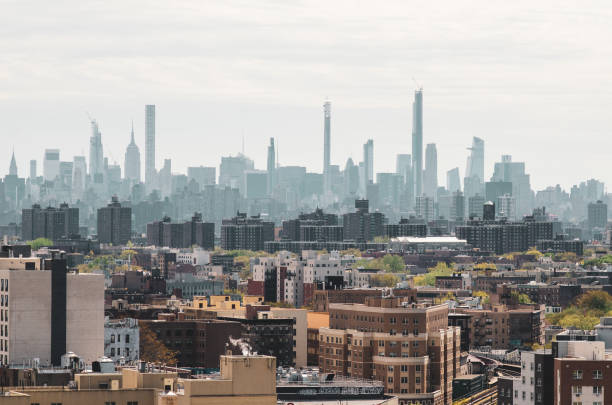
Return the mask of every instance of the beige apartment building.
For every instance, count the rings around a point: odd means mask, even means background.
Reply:
[[[0,403],[10,405],[50,405],[54,404],[69,405],[99,404],[136,405],[276,405],[276,361],[274,357],[266,356],[220,356],[220,375],[204,379],[179,379],[176,373],[157,370],[142,371],[131,368],[125,368],[117,372],[107,373],[94,373],[76,374],[75,379],[76,386],[74,389],[62,387],[47,387],[5,388],[5,393],[0,399]]]

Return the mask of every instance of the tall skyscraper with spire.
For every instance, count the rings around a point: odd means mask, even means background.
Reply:
[[[91,177],[94,182],[102,182],[96,179],[96,177],[103,176],[104,170],[104,165],[103,148],[101,138],[101,134],[97,121],[92,119],[91,122],[91,128],[92,132],[90,138],[89,168],[89,173]]]
[[[413,103],[413,119],[412,142],[412,162],[413,168],[412,173],[414,177],[415,196],[420,196],[423,192],[422,181],[423,183],[423,98],[422,89],[415,90],[415,95]]]
[[[126,150],[125,156],[124,171],[124,175],[125,179],[129,180],[135,183],[140,182],[141,178],[141,171],[140,154],[139,149],[135,142],[134,133],[133,123],[132,121],[131,136],[131,140]]]
[[[274,138],[270,138],[270,143],[268,147],[267,154],[267,194],[271,195],[276,185],[276,170],[275,151]]]
[[[15,157],[14,150],[13,150],[10,164],[9,171],[9,175],[16,176],[18,175],[18,170]]]
[[[437,153],[436,145],[435,143],[427,144],[425,152],[425,168],[423,176],[424,188],[424,194],[429,197],[435,198],[438,185]]]
[[[145,108],[145,183],[149,191],[155,187],[156,179],[155,147],[155,105],[146,105]]]
[[[326,192],[330,189],[329,173],[330,169],[330,152],[331,144],[330,146],[331,128],[331,104],[328,100],[324,104],[324,163],[323,167],[324,181],[324,186]]]

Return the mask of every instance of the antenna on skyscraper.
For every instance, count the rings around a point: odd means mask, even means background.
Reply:
[[[245,155],[245,142],[244,131],[242,134],[242,155]]]
[[[275,137],[276,153],[276,168],[280,167],[279,166],[279,146],[278,141]]]

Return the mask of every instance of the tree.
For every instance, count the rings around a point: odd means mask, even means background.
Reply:
[[[438,262],[436,266],[428,269],[428,271],[426,274],[417,276],[414,279],[415,285],[419,286],[423,286],[427,285],[431,286],[435,286],[436,277],[441,276],[449,276],[453,274],[453,268],[448,266],[445,262]]]
[[[355,248],[351,248],[344,250],[340,251],[340,254],[343,255],[351,255],[355,257],[361,257],[362,254],[360,250]]]
[[[386,271],[395,272],[399,272],[405,270],[405,263],[402,257],[398,255],[387,254],[383,258],[383,264]]]
[[[389,273],[383,273],[379,274],[375,274],[371,276],[370,281],[370,287],[392,287],[396,286],[399,281],[399,278],[393,274]]]
[[[375,236],[373,240],[374,243],[389,243],[390,239],[388,236]]]
[[[534,304],[534,303],[527,294],[523,293],[519,293],[517,299],[518,297],[518,302],[521,304]]]
[[[483,291],[474,291],[472,295],[475,297],[480,297],[481,300],[483,304],[487,304],[490,303],[490,296],[487,292]]]
[[[607,292],[600,290],[594,290],[581,295],[577,300],[578,307],[584,310],[595,310],[605,312],[612,310],[612,297]]]
[[[147,362],[169,364],[167,365],[177,364],[177,353],[167,348],[163,342],[158,337],[146,324],[139,323],[140,331],[139,330],[140,340],[139,344],[140,348],[140,359]]]
[[[42,247],[51,247],[55,244],[54,243],[53,241],[47,238],[38,238],[33,240],[28,242],[28,243],[33,251],[40,249]]]

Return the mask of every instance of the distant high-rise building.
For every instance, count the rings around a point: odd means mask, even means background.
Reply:
[[[461,191],[453,192],[451,202],[451,212],[450,219],[456,222],[462,222],[465,218],[465,197]]]
[[[141,171],[140,154],[139,149],[135,142],[133,124],[132,122],[131,136],[131,140],[126,150],[125,156],[124,171],[124,175],[125,179],[129,180],[135,183],[139,183],[141,179]]]
[[[104,175],[104,163],[103,148],[102,144],[101,135],[98,124],[95,120],[91,120],[91,127],[92,133],[90,137],[89,165],[89,174],[94,181],[99,183],[100,181],[95,180],[98,175]]]
[[[459,168],[453,168],[447,172],[447,188],[450,193],[452,193],[457,191],[461,191],[461,185],[460,181]]]
[[[478,194],[468,198],[468,218],[476,218],[483,219],[483,207],[485,203],[484,196]]]
[[[323,171],[324,175],[325,191],[329,191],[330,186],[329,175],[330,158],[331,138],[331,102],[325,102],[324,105],[324,160]]]
[[[276,172],[275,151],[274,138],[270,138],[270,143],[268,147],[267,162],[267,194],[271,195],[275,188],[277,183],[276,180]]]
[[[59,176],[60,168],[60,153],[59,149],[46,149],[45,152],[43,164],[43,173],[45,181],[53,181]]]
[[[408,177],[410,176],[412,163],[411,162],[411,154],[398,154],[396,157],[396,173],[402,175],[404,179],[404,184],[408,183]]]
[[[249,170],[254,170],[254,162],[246,156],[240,154],[237,156],[222,157],[220,166],[219,183],[221,185],[239,189],[244,196],[243,185],[244,187],[244,173]]]
[[[61,204],[59,208],[50,207],[43,209],[38,205],[34,205],[30,208],[22,209],[22,239],[28,241],[40,238],[47,238],[53,241],[57,241],[63,238],[70,238],[79,234],[79,208],[71,208],[66,204]]]
[[[155,140],[156,135],[155,114],[155,105],[145,105],[145,183],[148,190],[152,190],[154,188],[156,181]]]
[[[423,219],[427,223],[433,220],[435,212],[434,211],[434,201],[433,197],[431,197],[420,195],[422,196],[416,196],[416,201],[415,208],[416,216]]]
[[[587,215],[589,230],[598,229],[605,230],[607,225],[607,204],[603,203],[602,201],[598,200],[597,202],[588,204],[588,210]]]
[[[193,180],[197,182],[201,190],[203,190],[205,186],[212,185],[216,185],[216,167],[210,167],[200,166],[198,167],[188,167],[187,171],[188,181]]]
[[[164,159],[164,166],[160,169],[158,177],[159,183],[159,189],[161,193],[162,197],[166,197],[172,195],[172,170],[171,159]]]
[[[516,208],[516,201],[513,195],[505,194],[497,198],[496,206],[498,207],[498,215],[503,218],[513,221],[517,219]]]
[[[9,171],[9,175],[16,176],[18,175],[18,170],[16,162],[15,157],[14,151],[13,151],[10,163]]]
[[[253,199],[261,199],[266,198],[267,193],[268,179],[268,174],[266,171],[258,170],[249,170],[244,172],[244,183],[242,189],[246,198]]]
[[[345,195],[354,197],[357,193],[359,189],[359,168],[353,162],[352,158],[348,158],[345,166],[344,173],[344,189]]]
[[[480,138],[474,136],[471,148],[468,149],[471,151],[467,161],[466,170],[464,181],[464,186],[465,194],[467,198],[474,196],[477,194],[484,195],[484,141]]]
[[[264,250],[264,242],[274,240],[274,222],[263,221],[260,216],[247,217],[245,213],[238,212],[236,217],[229,219],[223,219],[221,227],[221,247],[226,250],[244,249],[257,251]]]
[[[531,213],[533,202],[533,193],[530,187],[530,176],[525,173],[525,162],[513,162],[511,155],[503,155],[501,162],[495,163],[493,175],[491,179],[492,182],[499,181],[512,182],[512,195],[515,199],[516,203],[516,212],[518,216],[527,215]]]
[[[83,194],[86,189],[87,185],[87,167],[86,160],[85,156],[76,156],[73,158],[72,173],[72,194],[73,202],[81,198],[82,198]]]
[[[424,188],[423,190],[424,194],[430,197],[435,197],[438,185],[437,157],[437,153],[436,144],[432,143],[426,145],[425,160],[425,168],[423,177],[424,179]]]
[[[37,176],[37,162],[34,158],[33,160],[30,160],[30,179],[35,179]]]
[[[147,241],[149,245],[164,246],[174,248],[189,248],[196,245],[204,249],[214,250],[214,223],[203,222],[202,217],[200,213],[195,213],[190,222],[180,223],[173,223],[167,217],[162,220],[147,224]]]
[[[422,89],[420,89],[415,91],[415,95],[413,105],[413,119],[412,142],[412,173],[414,180],[415,195],[417,196],[421,195],[423,191],[422,187],[423,177],[423,96]]]
[[[99,208],[97,212],[97,225],[98,239],[100,243],[106,243],[116,245],[122,245],[127,243],[131,238],[131,231],[132,211],[131,207],[122,207],[118,200],[118,197],[113,196],[111,202],[105,207]]]
[[[374,180],[373,159],[373,140],[369,139],[363,146],[363,171],[362,190],[364,196],[368,185]]]

